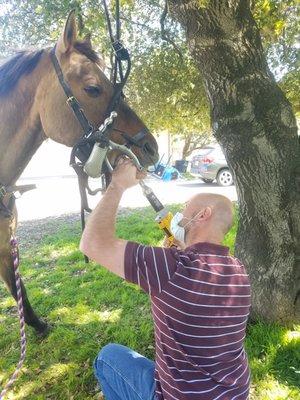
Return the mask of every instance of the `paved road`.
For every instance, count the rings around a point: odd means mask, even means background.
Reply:
[[[19,184],[35,183],[38,188],[26,193],[17,200],[17,204],[20,221],[38,219],[65,214],[78,212],[80,208],[80,199],[77,184],[77,178],[74,176],[66,177],[40,178],[20,179]],[[206,184],[199,180],[186,181],[181,180],[168,182],[164,182],[155,178],[150,178],[145,182],[150,185],[163,204],[183,203],[194,194],[204,192],[209,192],[222,194],[235,201],[237,200],[236,190],[234,186],[223,188],[214,183],[210,184]],[[121,201],[121,206],[126,207],[141,207],[149,205],[147,199],[142,195],[141,188],[137,186],[128,190],[124,195]],[[90,205],[92,208],[96,205],[102,194],[96,196],[90,198]],[[96,187],[96,182],[92,182],[93,186]]]

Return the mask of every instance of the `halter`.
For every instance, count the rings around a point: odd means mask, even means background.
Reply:
[[[50,50],[50,57],[60,84],[67,98],[66,102],[72,110],[82,128],[83,132],[82,136],[74,146],[71,153],[70,160],[70,164],[74,169],[78,177],[79,188],[81,199],[81,218],[82,230],[85,226],[85,211],[91,212],[87,198],[87,191],[90,195],[94,195],[100,191],[105,190],[109,179],[108,172],[112,172],[113,168],[110,163],[107,156],[109,151],[114,149],[126,155],[133,160],[138,169],[143,169],[137,157],[131,150],[132,146],[142,148],[147,151],[146,147],[143,147],[142,141],[148,133],[146,129],[143,129],[134,136],[130,136],[129,134],[114,127],[115,118],[117,117],[116,109],[118,108],[121,98],[124,97],[123,90],[129,76],[131,68],[131,62],[129,52],[123,45],[120,40],[120,31],[119,0],[116,0],[116,12],[115,16],[116,24],[116,32],[115,37],[112,32],[111,23],[106,1],[103,2],[109,34],[114,54],[112,82],[114,90],[113,95],[104,114],[104,122],[97,128],[88,120],[80,103],[73,93],[71,88],[64,78],[64,75],[55,53],[56,46]],[[101,175],[102,181],[102,188],[93,191],[89,188],[88,181],[88,176],[98,177]],[[121,145],[110,140],[110,135],[112,131],[119,133],[126,143]],[[123,67],[123,63],[126,63],[126,69],[124,74]],[[95,172],[95,159],[97,162],[97,167]],[[88,259],[85,255],[85,261],[88,262]]]
[[[81,198],[81,217],[82,229],[84,229],[85,223],[85,211],[91,211],[88,205],[86,191],[92,195],[103,189],[105,185],[100,189],[93,191],[88,186],[88,176],[84,169],[84,165],[89,158],[97,142],[106,151],[104,160],[110,172],[113,169],[108,160],[107,153],[110,149],[116,149],[130,157],[134,162],[138,168],[142,168],[136,156],[130,149],[131,145],[142,148],[141,142],[147,134],[147,129],[142,130],[132,137],[123,131],[113,128],[114,121],[117,116],[116,110],[123,95],[123,89],[129,76],[131,65],[129,52],[120,41],[120,33],[119,0],[116,0],[116,38],[113,37],[109,15],[105,0],[103,0],[106,18],[114,54],[113,80],[114,92],[109,104],[104,115],[104,120],[101,126],[97,128],[88,120],[78,100],[74,95],[69,85],[65,80],[61,67],[55,53],[56,46],[50,50],[50,57],[59,81],[67,98],[66,102],[71,108],[74,114],[81,126],[83,131],[83,135],[73,147],[70,160],[71,165],[77,173]],[[13,237],[11,240],[11,252],[13,259],[15,278],[17,290],[17,299],[20,322],[21,342],[21,356],[17,368],[2,391],[0,391],[0,400],[2,400],[15,381],[22,367],[25,358],[26,348],[25,322],[24,317],[23,303],[20,277],[18,267],[19,263],[17,242]],[[35,185],[28,185],[16,186],[9,188],[0,183],[0,213],[5,217],[11,217],[15,199],[14,192],[18,192],[21,194],[26,191],[35,188]],[[109,135],[113,130],[117,132],[125,139],[125,145],[118,144],[110,140]],[[6,194],[11,194],[11,196],[8,206],[4,205],[3,200]],[[124,75],[122,65],[123,60],[127,62],[127,67]],[[88,262],[88,258],[85,255],[85,261]],[[80,160],[80,162],[76,162],[76,158]],[[120,82],[118,82],[118,76],[119,74]]]
[[[83,134],[79,140],[74,146],[71,154],[70,165],[74,167],[77,173],[79,167],[83,165],[75,161],[77,157],[84,164],[91,153],[94,144],[97,142],[104,146],[108,147],[109,141],[109,136],[112,131],[116,131],[122,136],[125,141],[125,145],[128,150],[132,146],[143,148],[141,142],[147,134],[147,130],[143,129],[132,137],[125,132],[113,127],[114,120],[117,116],[116,110],[123,95],[123,89],[128,78],[130,70],[130,57],[128,51],[118,42],[114,42],[113,46],[115,53],[115,63],[118,67],[113,66],[122,72],[122,61],[127,61],[127,68],[125,76],[119,71],[122,78],[121,82],[114,82],[114,92],[105,113],[105,118],[101,126],[96,128],[87,118],[78,100],[74,95],[69,85],[65,80],[61,67],[55,53],[56,46],[50,50],[50,56],[57,76],[67,98],[66,102],[71,108],[75,116],[83,129]],[[127,151],[121,147],[125,152],[136,161],[134,156],[132,157],[133,153]],[[136,165],[140,168],[142,166]]]
[[[116,1],[116,11],[115,15],[116,25],[116,32],[113,36],[110,18],[106,2],[105,0],[103,2],[109,35],[114,53],[114,58],[112,79],[113,89],[113,95],[104,114],[104,120],[101,126],[97,128],[87,118],[78,100],[74,95],[69,85],[65,79],[60,65],[55,53],[56,46],[50,50],[50,56],[57,76],[67,98],[67,103],[71,108],[75,116],[83,129],[83,135],[74,146],[71,154],[70,163],[78,174],[78,167],[82,167],[81,163],[85,163],[89,156],[95,143],[100,143],[102,148],[109,147],[109,143],[113,147],[114,142],[109,141],[110,132],[114,131],[120,134],[123,138],[125,142],[125,146],[129,149],[133,146],[142,148],[142,141],[147,134],[147,130],[143,129],[132,137],[125,132],[113,127],[114,120],[117,116],[116,110],[122,97],[124,97],[123,90],[129,76],[131,68],[131,59],[128,51],[123,45],[120,40],[120,29],[119,0]],[[132,152],[127,150],[123,147],[118,150],[123,150],[136,163],[138,168],[142,167]],[[126,69],[124,74],[123,67],[123,63],[126,63]],[[106,163],[111,170],[111,168],[106,159]],[[76,158],[82,162],[77,163]]]

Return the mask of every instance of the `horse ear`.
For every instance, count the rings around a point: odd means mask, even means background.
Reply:
[[[75,42],[77,37],[77,30],[76,25],[75,10],[72,10],[69,14],[63,30],[57,44],[57,50],[62,53],[65,53],[69,51]]]

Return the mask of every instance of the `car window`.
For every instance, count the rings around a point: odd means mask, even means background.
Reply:
[[[216,148],[213,153],[213,156],[217,158],[224,159],[225,159],[224,153],[223,152],[221,148]]]
[[[196,155],[195,155],[196,157],[201,156],[205,156],[209,154],[213,151],[214,151],[214,148],[204,148],[199,150],[198,150]]]

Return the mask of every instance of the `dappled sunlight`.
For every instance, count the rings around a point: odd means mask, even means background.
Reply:
[[[248,339],[247,338],[252,376],[254,383],[255,393],[259,395],[258,398],[268,400],[298,398],[293,396],[297,393],[299,394],[300,380],[300,326],[294,326],[293,330],[275,324],[271,325],[261,323],[249,325]]]
[[[26,280],[31,281],[34,279],[34,281],[42,281],[46,278],[47,274],[39,270],[38,273],[36,270],[35,273],[33,276],[29,277],[26,276]],[[40,265],[36,264],[36,268],[40,268]]]
[[[16,305],[15,300],[10,296],[9,295],[7,291],[7,297],[1,301],[0,302],[0,306],[1,310],[2,308],[4,309],[8,308],[13,307]]]
[[[36,277],[37,273],[37,272],[36,268],[28,267],[29,266],[25,265],[24,260],[22,260],[20,266],[21,274],[24,281],[25,277],[27,280],[31,280],[31,279]]]
[[[296,394],[289,386],[282,384],[281,384],[275,379],[271,376],[268,375],[259,384],[259,391],[255,392],[257,393],[255,394],[259,396],[258,398],[264,400],[281,400],[285,399],[288,400],[292,394]]]
[[[99,311],[91,309],[85,305],[80,304],[73,307],[62,307],[55,310],[51,312],[49,316],[54,320],[58,318],[65,323],[77,325],[86,325],[90,323],[99,322],[106,322],[115,323],[121,319],[122,309],[120,308],[112,310]]]
[[[52,365],[42,374],[44,379],[45,377],[47,381],[55,378],[59,378],[69,370],[72,368],[76,368],[76,365],[73,363],[57,363]]]
[[[112,322],[114,323],[120,320],[122,311],[122,309],[118,308],[120,309],[111,310],[113,311],[108,311],[100,312],[101,316],[102,323],[103,322]]]
[[[49,258],[54,259],[56,259],[62,256],[68,256],[78,250],[78,246],[77,246],[74,244],[71,244],[67,245],[63,245],[62,247],[54,249],[49,253]]]
[[[0,371],[0,385],[2,385],[6,383],[7,379],[9,379],[10,373],[11,372],[8,372],[4,373]]]
[[[299,325],[299,330],[295,331],[296,330],[290,330],[285,333],[283,337],[283,342],[285,343],[289,343],[294,340],[299,340],[299,346],[300,344],[300,327]]]
[[[11,400],[40,400],[95,399],[95,382],[92,370],[92,362],[98,349],[110,342],[123,343],[152,358],[154,354],[153,322],[151,317],[149,297],[137,286],[122,280],[94,263],[85,264],[82,255],[78,250],[78,241],[72,231],[69,236],[56,230],[54,237],[49,237],[28,249],[23,260],[22,268],[27,286],[28,296],[39,314],[52,325],[48,336],[42,340],[37,338],[32,328],[27,328],[28,338],[28,350],[24,367],[14,389],[6,399]],[[300,326],[290,329],[272,324],[259,323],[248,325],[247,348],[252,371],[251,400],[300,400],[298,384],[300,376],[298,350],[300,346]],[[6,381],[15,368],[19,355],[19,331],[17,313],[14,301],[4,287],[0,286],[1,299],[0,306],[0,382]],[[119,220],[118,229],[121,236],[150,244],[161,240],[161,231],[153,229],[152,212],[145,216],[143,209],[140,214],[131,214]],[[142,218],[148,218],[149,223],[143,219],[143,229],[139,229]]]
[[[53,364],[43,372],[36,377],[38,378],[33,381],[28,382],[24,383],[16,393],[9,393],[13,397],[8,397],[8,399],[12,399],[17,400],[26,398],[30,398],[29,395],[39,390],[39,391],[46,386],[54,383],[57,381],[61,381],[63,376],[68,374],[72,370],[76,370],[76,364],[72,363],[56,363]]]
[[[291,388],[295,388],[299,394],[300,384],[300,337],[299,332],[289,331],[285,338],[285,343],[277,348],[276,354],[273,360],[273,364],[272,366],[274,371],[273,375],[275,376],[278,381],[284,384],[288,384]]]
[[[53,289],[48,287],[43,289],[42,288],[42,293],[46,295],[50,295],[54,294],[54,290],[51,290]]]
[[[75,253],[79,252],[78,247],[78,243],[73,241],[65,242],[67,241],[60,241],[53,244],[42,244],[37,250],[34,254],[35,261],[34,268],[32,268],[32,258],[33,254],[29,251],[25,252],[22,258],[22,262],[26,265],[26,275],[32,274],[36,274],[36,268],[52,266],[56,263],[54,262],[63,258],[73,257]]]
[[[3,328],[3,326],[2,324],[9,322],[11,325],[12,321],[11,323],[12,319],[15,323],[17,315],[17,314],[17,306],[13,315],[11,312],[9,316],[8,313],[4,311],[4,314],[2,309],[0,309],[0,325],[2,325],[1,328]]]
[[[13,373],[15,369],[15,365],[9,370],[4,371],[6,372],[5,374],[1,373],[0,374],[0,388],[6,384]],[[22,369],[19,376],[24,375],[28,372],[26,365],[23,365]],[[10,399],[14,399],[16,398],[12,391],[11,390],[5,398]]]
[[[50,317],[64,317],[70,315],[72,311],[70,307],[62,307],[50,312]]]

